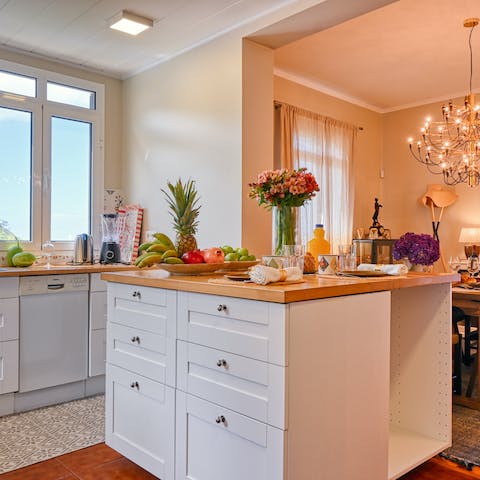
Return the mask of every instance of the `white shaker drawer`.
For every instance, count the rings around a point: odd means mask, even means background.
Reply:
[[[107,316],[107,293],[99,291],[90,293],[89,314],[90,323],[89,324],[89,330],[97,330],[106,328]]]
[[[286,365],[285,335],[287,319],[286,306],[282,304],[276,304],[258,301],[186,292],[178,292],[178,338],[187,341],[279,365]]]
[[[108,309],[108,317],[109,321],[151,332],[168,337],[175,338],[176,334],[176,292],[172,291],[148,287],[142,287],[119,284],[109,284]]]
[[[19,277],[5,277],[0,279],[0,298],[5,298],[18,297],[19,293]]]
[[[174,480],[175,401],[175,390],[162,384],[132,373],[120,368],[107,364],[106,403],[106,444],[113,448],[129,459],[163,480]]]
[[[18,297],[14,298],[0,299],[0,341],[14,340],[19,338],[19,302]]]
[[[283,480],[284,431],[280,430],[182,392],[178,391],[176,405],[176,423],[177,427],[176,444],[176,479],[189,480]]]
[[[155,334],[131,327],[127,327],[113,323],[109,323],[107,329],[107,362],[137,373],[153,380],[175,387],[175,338],[168,338],[162,335]]]
[[[285,420],[285,379],[286,367],[279,366],[202,346],[178,340],[177,347],[177,388],[235,411],[282,429],[286,429]]]
[[[0,394],[18,391],[19,375],[19,345],[18,340],[11,340],[13,341],[0,342]]]

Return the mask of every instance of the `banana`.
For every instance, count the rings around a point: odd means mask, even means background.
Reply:
[[[156,263],[161,263],[162,259],[162,255],[160,254],[152,254],[154,255],[149,255],[144,258],[137,266],[140,268],[142,268],[150,266]]]
[[[140,252],[144,250],[146,250],[154,244],[154,242],[146,242],[142,244],[138,247],[138,252]]]
[[[166,251],[162,254],[162,259],[166,260],[164,259],[171,257],[178,257],[178,255],[177,251],[173,249],[170,249]]]
[[[147,252],[158,252],[163,253],[170,249],[170,247],[161,243],[155,243],[157,242],[153,243],[147,248]]]
[[[138,266],[138,264],[142,262],[142,260],[143,260],[148,257],[152,255],[156,255],[158,253],[156,252],[146,252],[144,253],[138,257],[137,258],[135,261],[135,265]]]
[[[171,249],[173,249],[175,248],[174,244],[168,236],[162,233],[158,232],[153,234],[154,238],[160,242],[161,243],[167,246]]]
[[[180,258],[174,257],[169,257],[165,259],[164,258],[164,263],[171,264],[184,264],[184,263]]]

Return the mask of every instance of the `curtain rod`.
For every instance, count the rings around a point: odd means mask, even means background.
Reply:
[[[283,105],[287,105],[292,107],[301,109],[300,107],[296,107],[296,106],[285,103],[284,102],[274,101],[274,105],[275,109],[277,109],[281,107]],[[364,130],[364,127],[360,126],[353,125],[357,130],[362,131]],[[318,115],[322,115],[315,112],[309,112]],[[333,118],[331,119],[336,120],[338,119],[333,119]],[[307,110],[303,109],[306,111],[309,111]],[[327,118],[332,118],[330,117],[329,117]]]

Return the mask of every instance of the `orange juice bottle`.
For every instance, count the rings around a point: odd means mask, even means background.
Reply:
[[[323,224],[316,224],[313,233],[313,238],[308,242],[308,246],[307,250],[311,253],[315,260],[317,271],[318,269],[318,259],[321,254],[330,254],[330,243],[325,238],[325,232],[323,228]]]

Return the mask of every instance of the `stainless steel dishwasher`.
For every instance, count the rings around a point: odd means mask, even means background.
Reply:
[[[87,379],[88,319],[88,291],[89,283],[88,274],[69,274],[67,275],[48,275],[20,277],[20,333],[19,372],[19,392],[26,392]]]

